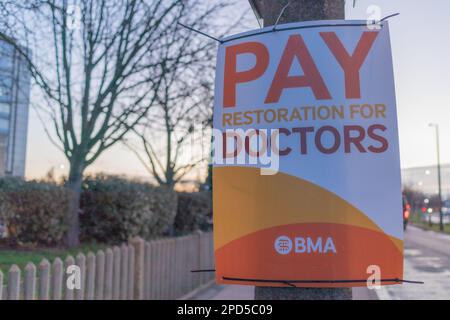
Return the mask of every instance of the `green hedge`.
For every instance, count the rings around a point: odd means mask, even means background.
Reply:
[[[127,240],[131,237],[138,235],[146,239],[157,237],[168,233],[172,225],[176,214],[177,196],[174,191],[161,187],[154,187],[148,184],[127,180],[113,176],[97,175],[99,176],[85,178],[81,200],[81,227],[82,241],[96,241],[104,243],[119,243]]]
[[[175,232],[179,234],[187,234],[198,230],[205,231],[210,231],[212,228],[212,197],[211,192],[203,191],[204,192],[188,193],[178,193],[178,202],[177,213],[174,224]]]
[[[68,206],[68,198],[65,189],[51,183],[46,183],[34,181],[27,182],[18,178],[2,178],[0,181],[0,219],[4,224],[8,226],[9,240],[19,243],[37,244],[46,245],[55,245],[60,244],[66,231],[64,221]]]
[[[199,230],[206,231],[212,228],[211,222],[212,202],[210,192],[189,193],[178,193],[163,187],[154,187],[149,184],[129,180],[114,176],[99,175],[92,177],[88,177],[84,180],[80,203],[81,209],[80,223],[82,241],[114,244],[123,242],[136,235],[149,239],[174,233],[179,234],[186,234]],[[62,244],[65,232],[65,214],[68,209],[68,195],[66,190],[61,186],[51,183],[32,181],[26,181],[16,178],[0,178],[0,222],[8,226],[9,236],[9,241],[20,243],[35,244],[53,246]]]

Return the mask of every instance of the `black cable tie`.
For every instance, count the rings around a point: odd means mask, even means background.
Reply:
[[[215,269],[199,269],[197,270],[192,270],[189,272],[194,273],[209,272],[215,272]]]
[[[386,20],[399,15],[401,13],[394,13],[383,18],[379,21],[374,21],[370,24],[366,23],[334,23],[311,25],[306,25],[291,27],[281,28],[277,29],[273,28],[263,31],[256,30],[255,33],[240,35],[242,36],[234,36],[236,37],[231,36],[230,38],[223,40],[218,40],[221,44],[226,43],[230,41],[238,40],[242,39],[256,35],[261,35],[281,31],[288,31],[300,29],[309,29],[323,27],[337,27],[362,26],[375,25]]]
[[[177,22],[177,24],[187,29],[192,31],[209,38],[218,42],[221,44],[223,43],[223,41],[215,37],[201,31],[193,28],[189,26],[183,24],[179,22]]]
[[[276,31],[276,28],[279,22],[279,21],[284,13],[285,10],[290,6],[291,2],[289,1],[282,9],[276,20],[276,21],[272,29],[272,32]]]
[[[291,287],[297,288],[297,286],[296,285],[291,283],[287,281],[283,283]]]
[[[323,284],[350,283],[363,283],[367,282],[367,279],[359,279],[353,280],[355,279],[348,280],[344,279],[340,280],[286,280],[280,279],[282,280],[266,279],[252,279],[240,278],[226,277],[222,277],[223,280],[234,281],[250,282],[273,283],[279,283],[287,285],[296,287],[295,284],[315,284],[319,283]],[[383,282],[408,283],[415,284],[424,284],[424,282],[422,281],[408,280],[396,278],[390,278],[388,279],[381,279],[378,281]]]
[[[381,19],[380,22],[382,22],[390,18],[400,15],[400,13],[396,13],[389,15]]]
[[[267,283],[280,283],[285,284],[292,287],[297,287],[294,283],[304,283],[302,284],[309,283],[362,283],[367,282],[367,279],[357,279],[345,280],[347,279],[339,280],[288,280],[258,279],[235,278],[231,277],[222,277],[223,280],[234,281],[260,282]],[[411,284],[424,284],[424,281],[409,280],[397,278],[390,278],[388,279],[380,279],[380,282],[410,283]],[[189,272],[194,273],[198,273],[215,272],[215,269],[196,269]]]
[[[305,29],[321,27],[334,27],[357,26],[367,26],[367,24],[330,24],[312,25],[292,27],[287,28],[277,29],[276,28],[281,17],[285,10],[290,4],[289,2],[282,10],[279,15],[275,24],[271,30],[257,33],[249,34],[232,38],[226,40],[222,40],[196,29],[186,25],[178,21],[177,24],[187,29],[209,38],[220,43],[221,44],[225,43],[229,41],[236,40],[248,37],[257,34],[264,34],[272,32],[281,31],[286,31],[298,29]],[[401,13],[394,13],[383,18],[378,22],[374,21],[371,25],[375,25],[388,19],[399,15]]]

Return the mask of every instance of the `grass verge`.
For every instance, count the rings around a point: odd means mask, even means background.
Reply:
[[[12,264],[17,264],[22,270],[28,262],[33,262],[37,268],[39,264],[45,257],[51,263],[58,257],[64,260],[69,255],[75,256],[81,252],[86,254],[90,251],[95,253],[101,249],[105,249],[108,245],[94,244],[84,244],[77,247],[69,249],[63,248],[47,248],[25,249],[16,249],[0,248],[0,269],[3,273],[5,278],[3,282],[7,282],[7,273]]]

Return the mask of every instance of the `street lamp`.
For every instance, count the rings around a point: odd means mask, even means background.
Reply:
[[[437,160],[437,166],[438,186],[438,191],[439,211],[439,226],[440,232],[444,230],[443,220],[442,201],[441,179],[441,172],[440,157],[440,153],[439,132],[439,127],[437,123],[430,123],[429,126],[435,128],[436,140]]]

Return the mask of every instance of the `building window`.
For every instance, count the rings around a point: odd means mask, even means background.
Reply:
[[[10,105],[8,103],[4,103],[0,102],[0,114],[4,114],[9,115],[10,113]]]
[[[0,97],[10,96],[9,92],[8,87],[4,84],[0,82]]]
[[[1,119],[0,117],[0,131],[8,131],[9,129],[9,120],[7,119]]]

